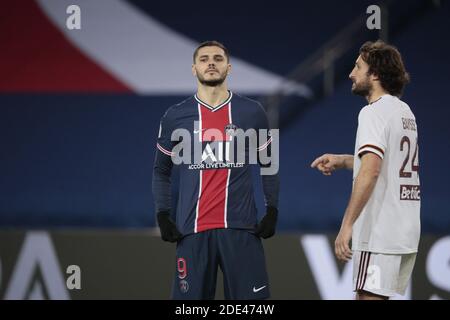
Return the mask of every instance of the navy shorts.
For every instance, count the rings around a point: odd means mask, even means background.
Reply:
[[[228,229],[212,229],[184,237],[177,245],[176,254],[176,269],[172,292],[172,299],[214,299],[216,288],[217,273],[219,265],[223,273],[225,299],[266,299],[270,297],[268,278],[266,269],[264,251],[260,238],[246,230]]]

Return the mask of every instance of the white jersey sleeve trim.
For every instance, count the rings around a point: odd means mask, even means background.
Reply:
[[[382,160],[384,157],[384,148],[381,147],[374,144],[365,144],[359,148],[357,153],[358,157],[361,157],[363,153],[370,152],[374,153],[380,157]]]
[[[173,156],[176,155],[172,152],[164,148],[158,143],[157,144],[157,148],[163,153],[169,156]]]

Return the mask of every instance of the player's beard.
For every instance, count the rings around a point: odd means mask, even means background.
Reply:
[[[200,83],[203,85],[211,87],[215,87],[220,85],[223,84],[223,83],[227,77],[227,73],[225,72],[222,74],[220,74],[220,77],[216,79],[208,80],[205,79],[204,76],[198,73],[197,72],[197,77]]]
[[[372,90],[372,85],[369,80],[369,77],[366,77],[365,79],[358,84],[354,83],[355,85],[356,86],[352,87],[352,92],[353,94],[366,97],[369,96],[369,95]]]

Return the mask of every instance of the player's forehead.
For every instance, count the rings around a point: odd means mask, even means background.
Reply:
[[[356,64],[360,67],[368,66],[366,62],[362,59],[361,55],[359,55],[356,60],[355,63]]]
[[[197,55],[198,57],[205,56],[214,56],[219,55],[225,57],[225,53],[223,49],[217,46],[206,46],[199,49]]]

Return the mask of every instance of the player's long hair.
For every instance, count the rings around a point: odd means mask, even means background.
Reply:
[[[378,76],[381,85],[389,94],[400,97],[406,84],[409,82],[409,75],[405,69],[401,55],[397,48],[382,41],[380,40],[374,42],[369,41],[363,44],[359,52],[362,58],[369,66],[369,73]]]

